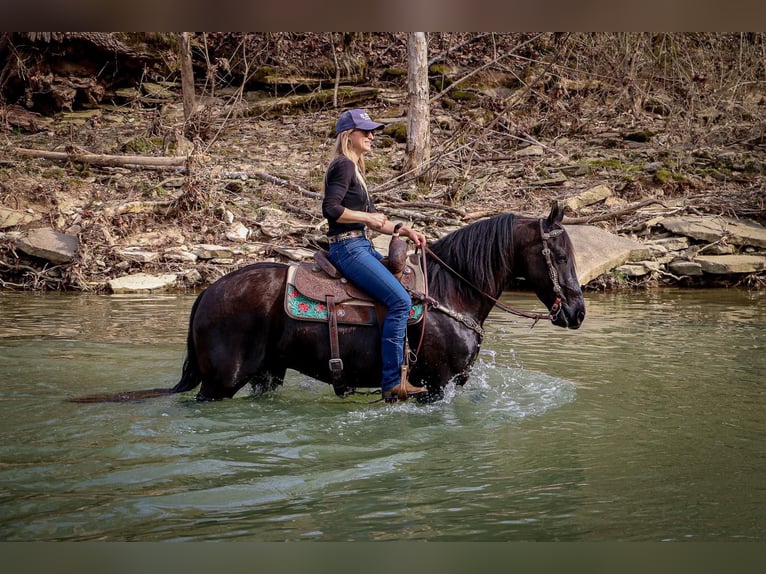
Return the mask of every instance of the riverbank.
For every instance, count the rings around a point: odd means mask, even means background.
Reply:
[[[310,258],[315,248],[324,244],[317,179],[332,142],[333,111],[293,117],[289,131],[280,125],[283,120],[245,122],[238,128],[238,140],[221,143],[196,156],[191,176],[181,173],[181,166],[151,169],[134,166],[101,166],[73,161],[29,157],[18,149],[54,150],[69,149],[57,143],[63,132],[92,141],[123,141],[121,149],[131,151],[146,129],[118,110],[100,109],[87,120],[57,118],[48,131],[17,138],[8,135],[0,175],[4,196],[0,211],[0,285],[7,289],[92,291],[186,289],[201,288],[233,269],[259,260],[298,261]],[[739,216],[736,201],[757,207],[763,200],[754,184],[716,184],[692,175],[676,176],[686,184],[661,186],[656,180],[659,167],[648,160],[660,153],[647,144],[605,149],[560,140],[554,149],[544,142],[528,144],[489,169],[483,166],[472,178],[441,174],[427,191],[409,181],[376,195],[379,207],[393,218],[409,221],[433,240],[458,227],[499,212],[509,211],[543,217],[554,200],[568,205],[567,224],[575,241],[583,284],[590,289],[636,288],[664,285],[763,286],[766,266],[766,232],[758,222]],[[385,135],[379,138],[368,166],[376,186],[383,189],[398,176],[395,167],[402,162],[404,145]],[[381,120],[395,127],[402,119],[370,102]],[[148,283],[117,287],[132,275],[161,277]],[[162,122],[180,121],[180,110],[168,105]],[[187,165],[189,156],[175,156],[169,148],[168,155],[146,157],[174,158]],[[710,152],[707,164],[722,157]],[[556,174],[543,180],[538,173]],[[299,140],[314,131],[308,142]]]
[[[489,56],[483,44],[474,42],[470,53],[461,48],[440,55],[453,63],[434,72],[442,83],[462,81],[460,90],[436,90],[431,110],[432,160],[425,185],[402,175],[405,152],[406,87],[380,57],[376,68],[343,80],[337,108],[364,107],[385,126],[366,165],[378,207],[390,217],[410,222],[431,240],[459,227],[503,211],[543,217],[554,200],[568,204],[566,223],[575,237],[582,280],[587,289],[644,288],[663,285],[764,287],[766,246],[759,233],[766,219],[764,138],[757,128],[764,101],[757,88],[729,92],[729,105],[713,111],[710,107],[723,92],[704,92],[702,84],[694,84],[697,108],[684,110],[679,95],[656,88],[633,101],[600,75],[597,83],[576,81],[574,68],[545,80],[546,67],[537,61],[525,72],[528,82],[520,85],[504,63],[473,73]],[[252,82],[248,91],[225,87],[199,97],[195,143],[186,139],[179,83],[141,81],[135,89],[101,93],[102,100],[44,115],[11,103],[0,108],[0,289],[110,292],[116,279],[139,274],[164,277],[168,285],[151,289],[201,289],[227,272],[252,262],[306,260],[325,239],[320,207],[322,173],[331,155],[336,114],[316,78],[279,78],[278,68],[267,78]],[[384,52],[371,34],[369,45],[353,46],[369,62]],[[587,250],[596,252],[597,265],[586,264]],[[757,230],[742,239],[741,228]]]

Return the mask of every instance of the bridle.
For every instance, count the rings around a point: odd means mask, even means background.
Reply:
[[[551,251],[548,245],[548,239],[560,236],[564,231],[563,227],[549,232],[545,232],[543,226],[543,221],[541,218],[539,223],[543,247],[542,253],[545,258],[551,280],[553,284],[553,290],[557,297],[550,309],[551,313],[548,318],[552,321],[556,319],[562,308],[561,303],[565,298],[559,282],[558,272],[553,263],[551,257]]]

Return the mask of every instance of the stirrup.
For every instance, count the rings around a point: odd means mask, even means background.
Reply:
[[[383,392],[383,400],[387,403],[393,403],[399,401],[404,401],[409,398],[424,394],[428,392],[425,387],[418,387],[413,385],[406,380],[405,380],[393,388]]]

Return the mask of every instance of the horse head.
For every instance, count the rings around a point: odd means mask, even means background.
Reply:
[[[530,221],[529,230],[523,242],[521,264],[524,268],[524,274],[538,297],[548,308],[554,324],[561,327],[575,329],[579,328],[585,318],[585,305],[582,290],[577,277],[575,255],[572,243],[562,224],[564,208],[555,202],[547,218]]]

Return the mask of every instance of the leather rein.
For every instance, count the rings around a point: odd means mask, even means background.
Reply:
[[[534,320],[530,328],[534,327],[540,320],[544,319],[553,321],[561,311],[561,302],[565,299],[559,282],[558,273],[551,259],[551,251],[547,241],[562,234],[565,231],[561,228],[549,232],[545,232],[542,218],[539,223],[542,245],[542,253],[545,259],[556,297],[549,314],[529,312],[518,309],[503,303],[493,296],[482,290],[460,274],[440,258],[427,246],[421,250],[421,266],[423,270],[425,281],[425,292],[422,296],[425,302],[423,322],[419,344],[415,353],[415,358],[419,353],[424,339],[426,315],[429,305],[467,326],[482,336],[484,330],[471,319],[443,307],[428,295],[428,281],[426,261],[427,252],[435,261],[477,292],[494,302],[497,307],[509,313]]]

